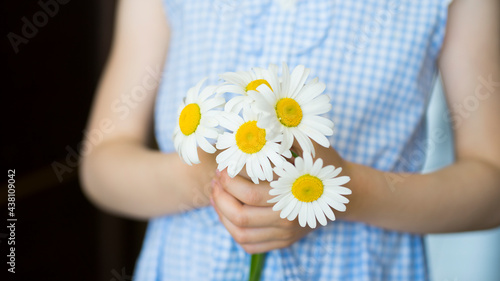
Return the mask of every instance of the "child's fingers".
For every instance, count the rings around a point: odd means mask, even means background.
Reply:
[[[220,183],[223,189],[239,200],[245,204],[253,206],[267,207],[271,207],[273,205],[266,202],[273,197],[269,195],[270,185],[266,182],[262,182],[258,184],[255,184],[247,179],[237,176],[231,179],[224,170],[220,176]]]
[[[293,244],[296,240],[273,240],[275,241],[270,241],[259,243],[244,244],[240,244],[245,251],[250,254],[264,253],[272,250],[284,248],[288,247]]]
[[[257,207],[243,204],[217,184],[215,184],[213,190],[213,198],[214,206],[219,213],[233,224],[239,227],[287,227],[287,221],[280,218],[279,213],[274,211],[269,207]]]

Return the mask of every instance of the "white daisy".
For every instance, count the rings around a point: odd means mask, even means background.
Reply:
[[[291,157],[291,153],[288,151],[282,155],[280,154],[281,148],[279,143],[283,137],[279,134],[274,134],[268,130],[257,126],[258,116],[248,107],[243,107],[243,118],[232,112],[226,112],[223,118],[220,119],[220,125],[232,132],[225,132],[219,136],[216,145],[217,149],[224,150],[216,158],[219,171],[228,168],[227,172],[230,177],[235,177],[242,169],[246,164],[246,171],[254,183],[259,183],[258,179],[270,181],[273,179],[273,170],[271,166],[271,162],[276,166],[281,166],[285,160],[282,156]]]
[[[229,72],[220,75],[220,77],[226,81],[226,83],[222,85],[217,89],[217,93],[234,93],[239,95],[232,98],[226,103],[225,107],[225,111],[231,111],[236,113],[240,112],[244,104],[250,104],[254,101],[247,95],[248,91],[257,91],[257,87],[263,84],[268,85],[266,86],[271,87],[267,81],[263,77],[263,73],[264,69],[255,67],[251,71]]]
[[[311,154],[305,154],[303,159],[299,157],[295,158],[295,166],[288,162],[284,162],[282,167],[275,167],[274,171],[280,178],[270,184],[272,188],[269,192],[270,195],[277,196],[272,199],[268,200],[268,203],[276,203],[273,207],[274,212],[281,210],[280,217],[293,221],[298,215],[300,226],[305,227],[306,223],[312,228],[316,228],[316,218],[322,226],[327,224],[326,217],[331,220],[335,220],[335,216],[331,208],[335,209],[342,212],[346,210],[346,205],[350,201],[342,195],[347,195],[351,194],[351,190],[340,185],[346,184],[351,179],[347,176],[337,177],[343,169],[339,167],[336,170],[334,166],[322,167],[323,163],[322,159],[317,159],[314,163]]]
[[[206,81],[206,77],[196,85],[188,90],[187,94],[178,111],[178,121],[173,136],[175,149],[184,161],[190,165],[200,163],[197,150],[197,146],[209,153],[214,153],[216,150],[209,142],[206,138],[217,139],[218,135],[218,124],[216,112],[221,112],[212,110],[224,104],[225,100],[221,97],[215,97],[211,98],[215,91],[217,86],[207,86],[200,92],[201,86]]]
[[[326,87],[324,83],[318,82],[317,78],[304,85],[310,71],[302,65],[297,66],[290,75],[287,63],[283,63],[283,73],[280,81],[276,71],[270,70],[263,71],[264,79],[269,82],[271,88],[263,86],[257,88],[258,92],[254,91],[248,92],[248,95],[256,101],[252,104],[257,112],[265,112],[258,126],[269,128],[278,128],[283,134],[283,149],[290,149],[295,138],[305,153],[311,153],[315,155],[314,147],[310,139],[325,147],[329,147],[330,143],[326,136],[331,136],[333,133],[333,122],[326,118],[319,116],[328,112],[332,108],[329,97],[323,93]]]

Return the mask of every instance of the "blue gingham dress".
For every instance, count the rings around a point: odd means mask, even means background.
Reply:
[[[418,0],[411,1],[377,0],[298,0],[294,8],[286,9],[276,0],[164,0],[166,13],[172,29],[171,42],[163,79],[156,103],[156,134],[161,150],[166,153],[175,153],[172,138],[177,109],[187,90],[208,75],[210,84],[219,84],[218,74],[229,71],[249,70],[253,66],[267,67],[269,63],[279,64],[286,61],[291,68],[301,63],[312,70],[310,78],[317,77],[326,84],[326,93],[330,95],[333,108],[330,116],[336,125],[334,134],[330,139],[331,143],[345,159],[386,171],[420,172],[425,157],[422,145],[425,135],[423,118],[428,98],[437,72],[436,61],[444,37],[449,0]],[[421,236],[398,232],[356,222],[336,221],[315,230],[290,247],[269,252],[262,275],[262,280],[276,281],[285,280],[381,280],[427,280],[426,265]],[[221,223],[212,206],[156,218],[150,221],[141,254],[138,260],[134,278],[141,281],[166,280],[247,280],[250,258],[232,238]]]

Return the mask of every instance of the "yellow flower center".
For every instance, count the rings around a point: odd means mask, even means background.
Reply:
[[[197,128],[200,123],[201,118],[201,114],[199,105],[195,103],[191,103],[184,107],[184,108],[181,112],[179,119],[179,124],[181,132],[185,135],[190,135],[195,132]]]
[[[299,125],[302,119],[303,115],[300,105],[292,98],[282,98],[277,102],[276,106],[276,110],[277,116],[280,121],[284,126],[291,127],[295,127]]]
[[[266,131],[256,126],[257,121],[248,121],[240,126],[236,133],[236,143],[240,150],[247,154],[251,154],[259,152],[263,148],[266,143]]]
[[[260,85],[265,84],[272,90],[272,89],[269,83],[264,79],[258,79],[249,83],[246,87],[246,91],[252,90],[257,91],[257,89]]]
[[[292,193],[296,199],[302,202],[312,202],[318,199],[322,195],[324,190],[324,186],[322,182],[319,178],[306,174],[301,176],[295,180],[292,186]]]

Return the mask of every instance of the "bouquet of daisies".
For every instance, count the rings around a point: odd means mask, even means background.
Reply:
[[[350,189],[343,186],[351,179],[346,176],[338,177],[343,168],[331,166],[323,166],[323,161],[319,158],[314,161],[315,151],[312,140],[325,147],[329,147],[330,143],[327,137],[333,134],[333,122],[322,115],[330,111],[332,107],[328,96],[324,93],[325,85],[316,78],[307,82],[310,70],[301,65],[295,67],[291,73],[284,62],[281,77],[277,65],[270,65],[268,69],[257,68],[244,72],[230,72],[219,75],[225,82],[218,86],[207,86],[202,89],[205,80],[201,81],[187,92],[186,98],[179,108],[178,123],[173,135],[175,149],[184,161],[190,165],[199,163],[197,151],[198,146],[207,153],[219,152],[216,158],[219,170],[227,169],[228,176],[235,177],[244,169],[253,182],[268,181],[271,187],[269,194],[275,197],[267,202],[274,203],[273,210],[280,211],[280,217],[291,221],[297,218],[301,226],[315,228],[317,220],[321,225],[327,225],[327,219],[336,220],[332,210],[345,211],[348,199],[343,196],[351,193]],[[260,265],[255,269],[259,272],[263,259],[263,255],[252,255],[252,267],[260,261]],[[302,157],[298,157],[294,152],[294,141],[302,151]],[[222,96],[226,93],[234,93],[234,97],[226,101]],[[208,139],[212,139],[215,143],[214,147]],[[273,180],[275,174],[279,177]]]

